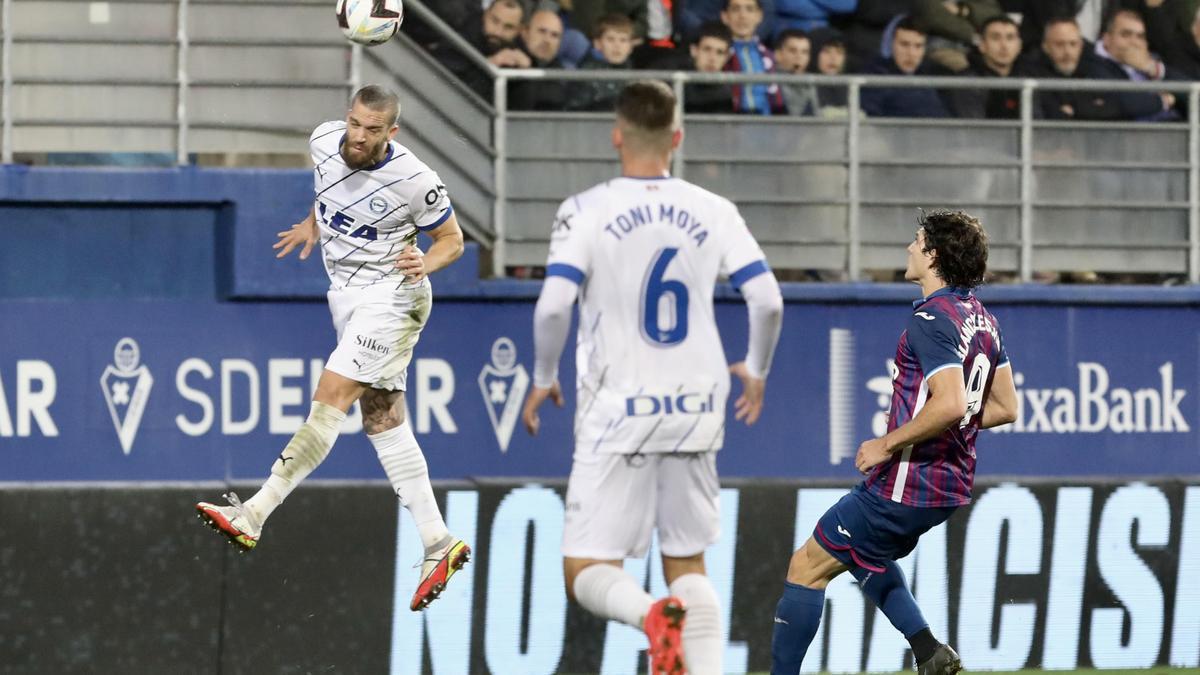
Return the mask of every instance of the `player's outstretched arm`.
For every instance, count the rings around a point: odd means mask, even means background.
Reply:
[[[986,429],[1014,422],[1017,418],[1017,394],[1013,378],[1011,366],[1005,366],[997,369],[994,375],[990,390],[983,406],[983,416],[980,424],[981,428]]]
[[[426,276],[447,266],[456,260],[462,255],[464,248],[463,234],[455,216],[452,212],[445,222],[427,233],[433,241],[429,248],[423,255],[413,246],[406,246],[397,258],[395,265],[409,282],[419,282]]]
[[[576,283],[559,276],[549,276],[544,282],[534,313],[535,360],[533,382],[523,408],[522,418],[527,431],[532,435],[536,435],[540,427],[539,408],[547,398],[551,398],[560,408],[564,402],[557,376],[557,367],[568,336],[571,318],[571,310],[579,290]]]
[[[959,422],[966,412],[967,404],[962,369],[958,367],[947,367],[936,372],[926,382],[929,393],[925,404],[913,419],[881,437],[864,442],[860,447],[856,456],[856,468],[861,472],[866,473],[875,466],[885,461],[894,453],[904,448],[937,436],[950,426]]]
[[[285,257],[298,246],[302,247],[299,256],[301,260],[307,259],[319,237],[315,217],[315,211],[311,209],[308,215],[302,222],[293,225],[289,230],[282,231],[277,233],[279,240],[273,245],[273,249],[279,250],[276,257],[281,258]]]

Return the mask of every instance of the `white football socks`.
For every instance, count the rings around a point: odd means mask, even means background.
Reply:
[[[721,675],[724,646],[719,603],[715,589],[707,576],[695,572],[679,576],[670,586],[671,594],[681,599],[687,609],[686,619],[682,633],[684,656],[689,673],[696,675]]]
[[[603,618],[616,620],[639,629],[654,600],[633,578],[620,567],[606,564],[593,564],[580,572],[576,577],[574,583],[574,595],[579,604],[592,613]]]
[[[368,437],[376,450],[380,461],[401,503],[413,517],[427,555],[446,545],[449,534],[435,498],[429,477],[426,461],[409,424],[405,422],[392,429]]]
[[[342,422],[347,418],[345,413],[330,405],[313,401],[308,418],[285,447],[272,466],[270,475],[260,490],[252,497],[244,502],[244,506],[260,527],[275,509],[285,500],[292,490],[322,462],[329,453],[338,436]]]

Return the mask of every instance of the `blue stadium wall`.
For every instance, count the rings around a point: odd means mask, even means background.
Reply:
[[[518,427],[517,412],[531,373],[534,282],[477,280],[478,250],[434,278],[435,308],[409,373],[409,416],[426,452],[450,526],[475,543],[477,557],[446,597],[421,616],[406,612],[417,548],[354,413],[330,458],[279,512],[255,554],[237,557],[189,519],[190,504],[232,485],[249,492],[300,423],[333,338],[320,262],[273,259],[274,234],[303,217],[311,194],[307,171],[221,170],[105,171],[5,168],[0,171],[0,578],[0,672],[396,672],[473,673],[636,672],[643,639],[628,629],[595,621],[564,601],[557,549],[571,446],[569,412],[546,410],[537,440]],[[980,292],[1001,323],[1020,392],[1020,421],[980,437],[977,502],[930,535],[904,564],[935,630],[958,645],[971,669],[1124,667],[1200,662],[1200,289],[995,287]],[[915,287],[864,284],[789,286],[783,338],[770,380],[764,417],[753,429],[731,424],[721,456],[724,538],[707,556],[728,616],[727,673],[767,670],[771,616],[788,555],[826,505],[856,479],[851,459],[858,444],[882,426],[890,387],[889,366]],[[805,670],[896,670],[906,663],[905,647],[846,578],[830,590],[831,619]],[[730,358],[745,352],[746,311],[725,288],[716,312]],[[626,563],[659,591],[658,564]],[[574,377],[568,357],[562,380]]]

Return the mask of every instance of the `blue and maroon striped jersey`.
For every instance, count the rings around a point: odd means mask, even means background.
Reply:
[[[968,407],[963,419],[935,437],[896,452],[890,459],[874,467],[864,482],[866,489],[883,498],[915,507],[941,507],[962,505],[970,502],[976,461],[975,443],[982,417],[982,410],[996,369],[1009,366],[997,321],[968,289],[945,287],[913,303],[914,311],[898,343],[893,374],[893,393],[888,421],[888,432],[912,420],[924,405],[928,392],[927,380],[942,369],[955,368],[963,372]]]

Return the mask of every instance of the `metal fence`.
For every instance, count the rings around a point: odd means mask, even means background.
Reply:
[[[295,138],[311,131],[308,121],[313,112],[335,114],[361,77],[361,49],[340,38],[333,26],[332,3],[325,0],[116,0],[108,3],[79,0],[1,0],[0,9],[2,95],[0,99],[0,161],[11,163],[17,151],[94,152],[116,151],[170,153],[180,165],[188,163],[189,153],[235,151],[239,145],[255,151],[296,151]]]
[[[614,172],[615,154],[606,144],[611,115],[524,113],[507,110],[508,83],[533,79],[579,81],[657,78],[673,84],[682,115],[689,83],[772,83],[847,87],[848,111],[842,118],[685,115],[685,141],[673,160],[673,173],[716,191],[738,203],[770,257],[790,268],[844,270],[850,279],[860,279],[866,269],[903,267],[901,246],[911,238],[917,208],[960,207],[980,213],[992,236],[992,268],[1030,280],[1036,270],[1087,270],[1176,274],[1200,283],[1200,85],[1191,83],[860,76],[745,75],[671,72],[585,71],[499,70],[495,81],[496,195],[493,223],[499,243],[494,251],[496,264],[535,264],[534,251],[544,252],[554,208],[566,192],[552,196],[539,193],[547,184],[580,190]],[[860,108],[861,92],[867,87],[1021,90],[1020,120],[910,119],[865,117]],[[1034,119],[1034,92],[1044,89],[1111,93],[1115,91],[1175,92],[1188,100],[1187,122],[1072,122]]]

